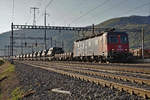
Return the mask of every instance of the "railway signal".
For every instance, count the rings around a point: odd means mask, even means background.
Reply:
[[[25,41],[25,47],[27,47],[27,43]]]

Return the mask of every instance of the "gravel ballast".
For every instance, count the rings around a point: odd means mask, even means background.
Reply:
[[[133,95],[131,95],[125,92],[121,92],[117,90],[113,89],[112,91],[110,88],[106,87],[102,87],[101,85],[97,85],[93,83],[88,83],[90,82],[83,81],[66,76],[53,72],[38,68],[33,67],[28,65],[16,63],[16,70],[17,76],[19,80],[23,90],[27,91],[32,90],[36,92],[33,94],[23,98],[23,100],[121,100],[140,100],[143,98]],[[56,89],[65,91],[69,91],[71,94],[56,92],[52,91],[52,89]]]

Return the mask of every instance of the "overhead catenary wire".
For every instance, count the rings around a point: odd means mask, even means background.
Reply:
[[[39,0],[41,1],[37,3],[38,7],[40,8],[42,6],[43,0]]]
[[[50,0],[46,6],[45,7],[44,12],[45,10],[44,17],[44,24],[46,27],[46,16],[49,14],[46,13],[46,9],[52,4],[53,0]],[[46,36],[46,28],[44,32],[45,33],[44,36],[45,49],[47,49]],[[42,15],[41,13],[40,18]]]
[[[49,2],[48,3],[45,7],[46,10],[50,5],[51,5],[54,0],[52,0]]]
[[[145,3],[141,5],[134,7],[136,8],[130,9],[126,12],[128,12],[135,11],[139,9],[140,8],[141,8],[150,4],[150,2],[146,3]]]
[[[135,11],[139,9],[140,8],[141,8],[150,4],[150,2],[146,3],[145,3],[141,5],[139,5],[134,8],[130,9],[126,11],[122,11],[122,13],[127,14],[129,12]],[[106,12],[110,11],[116,7],[119,7],[116,5],[120,5],[123,4],[124,1],[126,1],[126,0],[122,0],[121,2],[117,4],[112,7],[108,8],[110,9],[103,10],[103,13],[100,13],[103,15],[101,16],[100,17],[103,17]],[[94,20],[96,19],[99,18],[99,16],[94,18],[92,19]]]
[[[105,13],[107,13],[111,11],[111,10],[116,8],[120,6],[122,5],[120,4],[125,4],[123,3],[129,1],[127,0],[121,0],[121,1],[116,4],[115,4],[112,6],[100,12],[101,14],[100,18],[101,17],[103,17]],[[95,15],[97,17],[94,18],[92,17],[93,20],[97,19],[95,18],[99,18],[99,15],[98,17]]]
[[[106,0],[102,3],[101,3],[95,7],[91,9],[77,18],[71,21],[70,24],[71,24],[80,19],[87,15],[98,8],[103,6],[109,2],[110,1],[112,0]]]
[[[46,9],[51,5],[54,0],[50,0],[44,8],[44,9],[37,19],[38,22],[43,15],[43,11],[44,13]]]
[[[29,22],[31,19],[31,14],[30,12],[30,16],[25,23],[25,24],[29,24]]]

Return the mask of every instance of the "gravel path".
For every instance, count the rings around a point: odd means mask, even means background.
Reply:
[[[38,68],[32,67],[28,65],[20,64],[16,63],[16,69],[17,75],[19,79],[20,83],[23,87],[22,88],[26,91],[30,90],[31,89],[36,91],[34,94],[24,98],[24,100],[139,100],[137,99],[141,100],[142,98],[132,95],[129,94],[125,92],[121,92],[116,90],[112,90],[109,88],[100,86],[93,83],[91,83],[83,81],[76,79],[71,78],[67,76],[63,76],[63,75]],[[70,91],[71,93],[71,95],[67,94],[52,92],[51,90],[56,88],[61,90]]]

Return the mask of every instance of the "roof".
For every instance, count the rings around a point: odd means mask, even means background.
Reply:
[[[85,40],[96,37],[100,36],[105,33],[101,33],[96,35],[95,35],[83,38],[75,41],[76,42],[82,41]]]
[[[76,42],[82,41],[85,40],[92,38],[98,37],[104,34],[105,33],[112,34],[116,33],[114,34],[126,34],[126,32],[122,32],[110,31],[105,31],[101,32],[100,34],[98,34],[91,36],[80,39],[75,41]]]

